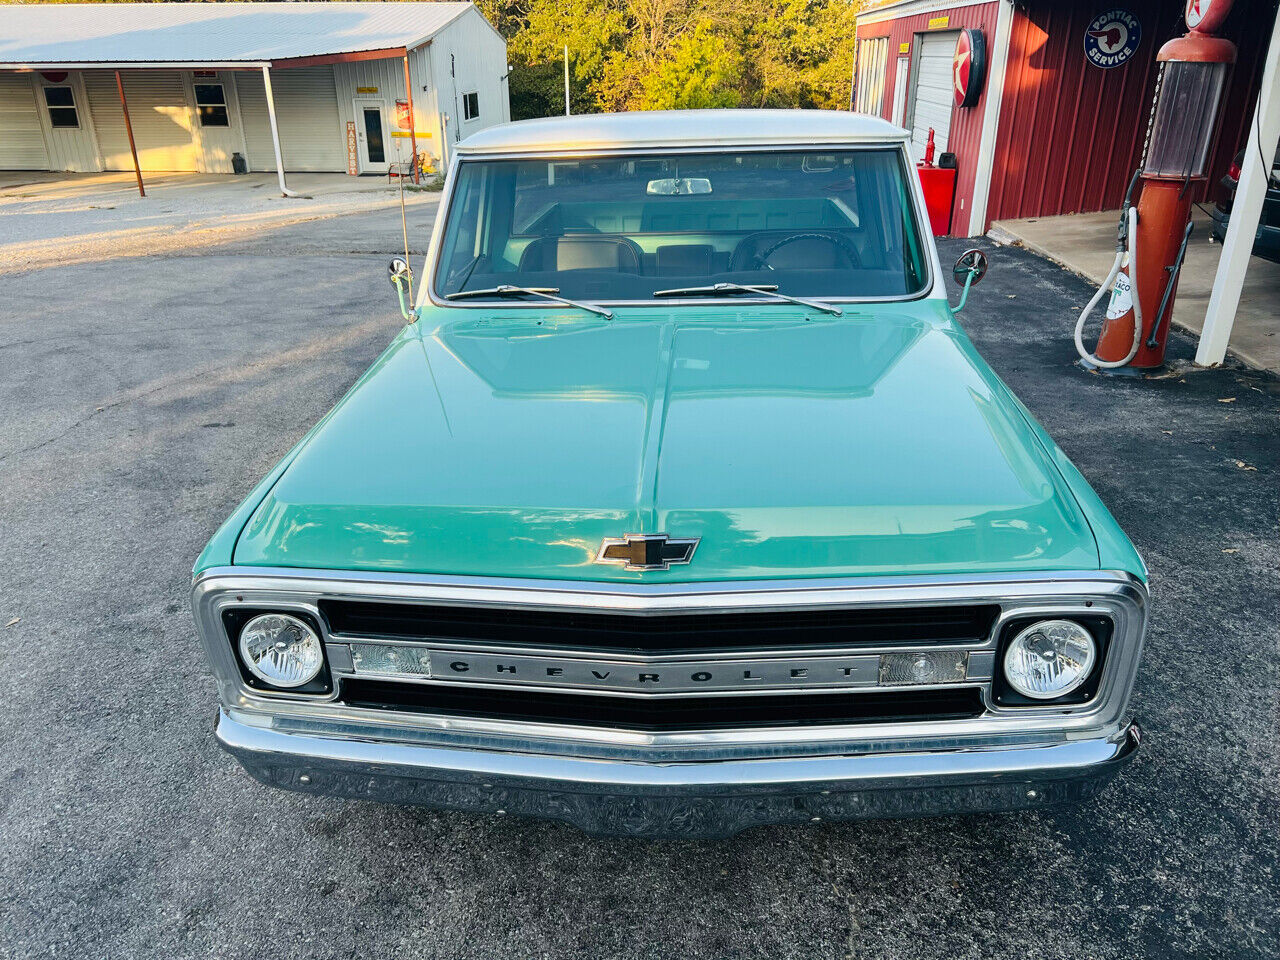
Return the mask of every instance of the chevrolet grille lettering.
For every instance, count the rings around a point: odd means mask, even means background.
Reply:
[[[555,654],[474,651],[454,649],[428,649],[430,664],[440,667],[429,676],[452,683],[559,688],[652,694],[742,690],[765,691],[803,688],[848,689],[877,687],[879,680],[880,653],[817,654],[806,656],[724,656],[710,660],[678,655],[647,657],[610,657],[583,652]],[[970,661],[970,651],[956,650],[957,663],[954,682],[980,682],[991,679],[991,656]],[[363,671],[357,663],[353,672],[395,676],[383,670]],[[412,675],[417,682],[426,679],[418,674]]]

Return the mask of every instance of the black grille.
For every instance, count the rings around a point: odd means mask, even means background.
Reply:
[[[737,613],[637,614],[326,600],[319,605],[334,634],[458,640],[506,648],[534,647],[643,653],[735,649],[881,646],[909,643],[969,643],[987,638],[999,612],[997,605],[960,605],[866,609],[815,609]]]
[[[344,680],[340,697],[347,705],[443,715],[564,724],[655,732],[733,728],[964,719],[978,716],[984,711],[980,693],[976,688],[907,692],[869,692],[791,695],[705,696],[645,700],[625,697],[537,692],[508,687],[499,689],[428,684],[421,685],[357,679]]]

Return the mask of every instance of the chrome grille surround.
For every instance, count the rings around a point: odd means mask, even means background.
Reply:
[[[1126,725],[1128,702],[1145,632],[1148,595],[1145,585],[1127,573],[1102,571],[1038,574],[644,584],[383,574],[276,568],[224,567],[207,570],[193,582],[193,608],[201,639],[215,674],[223,705],[240,722],[271,729],[340,738],[650,761],[771,757],[915,750],[956,750],[1053,743],[1118,734]],[[331,635],[317,604],[324,599],[371,600],[645,614],[781,611],[803,608],[888,607],[995,602],[1002,610],[984,643],[963,645],[971,659],[966,684],[980,688],[986,711],[977,718],[886,723],[730,729],[660,733],[559,724],[448,717],[353,707],[339,701],[341,679],[352,674],[341,653],[347,643],[366,638]],[[1069,706],[1004,707],[991,700],[990,672],[1003,624],[1016,617],[1108,615],[1115,625],[1096,696],[1086,703]],[[319,696],[265,693],[246,686],[222,625],[222,612],[239,607],[309,612],[321,625],[336,682],[332,692]],[[846,656],[958,648],[952,643],[841,651]],[[698,655],[697,661],[759,659],[761,650]],[[776,650],[781,657],[831,656],[832,650]],[[831,691],[831,687],[812,686],[788,691],[795,696]],[[564,650],[521,650],[520,654],[566,655]],[[571,694],[580,690],[543,685],[537,689]],[[679,655],[643,659],[656,663],[679,662]],[[655,696],[621,691],[592,690],[596,694]],[[713,692],[730,698],[738,693],[727,689]],[[399,682],[450,683],[437,679]],[[916,684],[903,690],[929,689]]]

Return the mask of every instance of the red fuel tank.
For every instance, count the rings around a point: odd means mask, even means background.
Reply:
[[[956,169],[919,164],[917,168],[923,190],[932,231],[935,236],[947,236],[950,231],[950,224],[956,184]]]
[[[953,154],[944,153],[939,165],[934,165],[935,141],[935,131],[930,127],[926,140],[924,158],[917,166],[933,236],[949,236],[957,173]]]

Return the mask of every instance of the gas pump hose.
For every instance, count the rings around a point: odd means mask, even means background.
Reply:
[[[1079,316],[1074,331],[1075,346],[1081,358],[1095,367],[1107,369],[1122,367],[1132,361],[1140,349],[1143,327],[1141,308],[1136,281],[1131,273],[1131,295],[1134,318],[1134,333],[1132,345],[1128,353],[1123,359],[1116,361],[1101,360],[1085,348],[1083,341],[1083,331],[1087,318],[1104,294],[1108,293],[1120,271],[1126,251],[1125,245],[1127,240],[1131,269],[1136,270],[1137,234],[1138,211],[1135,206],[1129,206],[1126,199],[1127,225],[1126,235],[1117,244],[1116,256],[1107,277]]]

